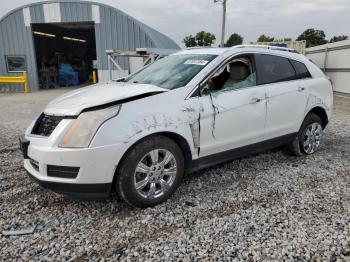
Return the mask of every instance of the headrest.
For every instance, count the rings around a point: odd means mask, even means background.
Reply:
[[[232,63],[230,66],[230,79],[240,81],[246,79],[249,75],[249,70],[248,66],[242,63]]]

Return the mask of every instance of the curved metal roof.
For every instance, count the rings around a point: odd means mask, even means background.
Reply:
[[[36,6],[44,4],[61,3],[83,3],[96,5],[105,7],[115,11],[115,12],[119,12],[135,22],[149,37],[154,44],[157,48],[176,49],[180,49],[180,47],[171,39],[167,36],[148,26],[129,15],[122,11],[112,6],[97,2],[92,1],[72,0],[56,0],[54,1],[45,1],[37,2],[21,6],[16,8],[12,10],[6,14],[0,19],[0,23],[12,14],[21,9],[28,7]]]

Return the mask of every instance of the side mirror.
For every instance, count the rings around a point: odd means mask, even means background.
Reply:
[[[201,86],[200,87],[200,96],[206,96],[210,94],[210,88],[208,84],[209,83],[206,83]]]

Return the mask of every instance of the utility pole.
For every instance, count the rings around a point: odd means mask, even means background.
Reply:
[[[220,46],[223,47],[224,47],[225,43],[225,35],[226,19],[226,6],[227,0],[214,0],[214,3],[221,2],[223,6],[222,24],[221,37],[221,42]]]

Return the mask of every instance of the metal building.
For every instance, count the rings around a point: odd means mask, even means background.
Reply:
[[[17,8],[0,19],[0,76],[15,76],[27,71],[30,91],[48,87],[44,84],[61,81],[55,73],[62,64],[68,64],[70,69],[77,75],[79,83],[91,81],[91,71],[96,68],[100,82],[108,79],[108,66],[106,50],[119,50],[134,51],[139,48],[179,49],[178,45],[168,37],[117,9],[100,3],[69,0],[59,0],[36,3]],[[0,84],[0,91],[20,91],[24,88],[20,85]],[[119,62],[124,70],[129,70],[129,61],[124,59]]]
[[[334,84],[334,91],[340,93],[350,95],[350,40],[341,41],[313,47],[306,49],[306,54],[308,58],[309,58],[324,71],[327,75],[331,77]]]

